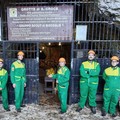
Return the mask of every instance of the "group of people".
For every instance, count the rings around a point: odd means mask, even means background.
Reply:
[[[86,102],[88,98],[89,105],[92,113],[95,114],[96,114],[96,95],[99,82],[100,66],[100,64],[99,63],[95,61],[95,52],[92,50],[91,49],[88,53],[88,60],[83,62],[82,63],[80,66],[80,83],[79,81],[80,89],[80,99],[78,104],[78,108],[75,110],[78,112],[80,112],[84,107],[86,103]],[[103,106],[101,111],[101,115],[105,117],[107,113],[110,113],[112,117],[116,117],[116,107],[119,99],[120,93],[120,67],[118,67],[119,61],[119,60],[118,56],[112,56],[111,59],[111,66],[107,68],[103,71],[103,79],[105,80],[103,96]],[[58,85],[58,95],[60,100],[61,106],[61,112],[59,113],[65,113],[67,110],[67,102],[68,90],[70,75],[70,70],[65,66],[66,62],[65,58],[60,58],[59,60],[59,64],[60,66],[57,72],[57,74],[52,74],[47,77],[50,77],[57,80],[56,81]]]
[[[11,82],[13,86],[15,93],[15,104],[16,110],[17,112],[21,112],[21,107],[26,107],[24,106],[26,105],[22,104],[24,92],[24,87],[26,87],[26,72],[25,65],[22,61],[24,56],[24,53],[21,51],[20,50],[17,54],[18,58],[15,62],[12,63],[10,73]],[[0,93],[2,93],[2,97],[3,107],[6,111],[10,111],[10,109],[8,103],[8,93],[7,88],[8,74],[7,69],[6,71],[3,67],[4,63],[3,59],[0,58]]]
[[[79,81],[80,89],[80,99],[76,111],[79,112],[83,109],[88,98],[89,105],[92,113],[96,115],[96,95],[99,82],[100,67],[99,63],[95,61],[95,52],[91,49],[88,53],[88,60],[83,62],[80,66],[80,83]],[[107,113],[111,113],[112,117],[116,117],[116,107],[119,99],[120,93],[120,67],[118,67],[119,61],[119,60],[118,56],[112,56],[111,59],[111,66],[107,68],[103,71],[103,78],[105,81],[103,96],[103,99],[102,116],[106,116]],[[16,61],[12,63],[10,73],[11,80],[15,93],[15,104],[16,110],[17,112],[21,112],[21,107],[22,107],[26,106],[22,104],[23,97],[24,93],[24,87],[26,87],[26,72],[25,65],[22,61],[25,54],[21,51],[19,51],[17,55],[18,55],[18,59]],[[58,69],[56,74],[50,74],[48,77],[55,79],[56,79],[57,86],[58,90],[58,95],[61,105],[61,109],[60,114],[65,113],[67,110],[67,103],[68,91],[70,75],[70,71],[66,65],[65,66],[66,62],[65,58],[60,58],[59,61],[59,69]],[[0,92],[2,92],[2,96],[3,106],[6,111],[10,111],[9,105],[8,104],[7,85],[8,75],[7,71],[3,68],[3,63],[4,63],[3,59],[0,59]]]
[[[80,67],[80,76],[81,74],[80,83],[80,97],[79,106],[76,111],[80,112],[84,107],[87,99],[88,97],[89,105],[93,114],[96,114],[96,95],[99,81],[100,65],[97,61],[96,63],[94,59],[95,57],[95,52],[92,50],[91,49],[88,53],[88,60],[82,63]],[[103,113],[100,115],[105,116],[106,116],[107,113],[110,113],[112,117],[116,117],[116,106],[117,106],[120,94],[120,67],[118,67],[119,61],[119,60],[118,56],[112,56],[111,59],[111,66],[107,68],[103,71],[103,76],[102,76],[105,81],[104,87],[103,98],[103,106],[101,112]]]

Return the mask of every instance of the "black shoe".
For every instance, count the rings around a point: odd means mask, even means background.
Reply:
[[[88,108],[90,108],[89,104],[87,102],[85,106]]]
[[[105,114],[107,114],[105,110],[102,110],[102,114],[100,115],[105,116],[107,115]]]
[[[21,107],[26,107],[26,105],[22,104]]]
[[[61,112],[58,113],[63,114],[67,112],[65,112],[59,111]]]
[[[9,111],[11,110],[8,108],[4,110]]]
[[[78,107],[76,110],[76,112],[79,112],[83,109],[79,107]]]
[[[16,109],[17,112],[21,112],[21,109]]]
[[[94,114],[96,114],[96,108],[95,107],[91,107],[91,112]]]
[[[116,114],[112,114],[112,117],[116,117],[117,115]]]

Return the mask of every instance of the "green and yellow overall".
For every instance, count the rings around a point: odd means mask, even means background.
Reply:
[[[120,93],[120,68],[118,67],[109,67],[105,69],[103,75],[103,79],[105,80],[104,91],[103,95],[104,103],[103,108],[107,113],[110,112],[110,114],[115,114],[116,112],[116,105],[117,105]]]
[[[9,109],[8,102],[8,98],[7,85],[6,86],[8,79],[8,73],[5,69],[1,68],[0,71],[0,88],[2,88],[2,90],[0,90],[1,93],[2,91],[2,100],[4,109],[7,109],[5,110]]]
[[[53,79],[57,79],[58,81],[58,94],[61,105],[61,110],[62,112],[66,112],[67,108],[67,104],[68,90],[69,85],[70,73],[69,69],[65,66],[64,67],[60,67],[57,72],[57,74],[54,74],[52,77]]]
[[[94,61],[86,61],[82,63],[80,67],[80,76],[81,74],[80,83],[80,100],[78,104],[80,108],[84,108],[87,98],[88,98],[89,104],[91,107],[95,107],[96,105],[96,96],[97,90],[99,79],[98,77],[100,72],[100,67],[99,63],[98,63]]]
[[[11,73],[10,71],[11,80],[12,84],[15,84],[16,85],[15,90],[15,103],[16,109],[20,109],[22,102],[24,94],[24,83],[26,83],[26,73],[25,64],[24,63],[19,61],[18,59],[17,61],[13,62],[11,66]]]

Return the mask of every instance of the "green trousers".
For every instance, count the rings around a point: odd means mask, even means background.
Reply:
[[[2,99],[3,107],[4,109],[8,109],[9,108],[8,103],[8,96],[7,87],[4,88],[4,89],[0,91],[2,94]]]
[[[108,113],[109,110],[110,114],[115,114],[116,112],[116,105],[117,105],[120,93],[120,91],[114,90],[104,90],[103,97],[104,100],[103,109]]]
[[[58,95],[61,105],[61,110],[62,112],[66,112],[67,110],[67,101],[68,89],[68,85],[64,87],[65,86],[62,86],[58,85]]]
[[[24,94],[24,81],[22,80],[18,80],[20,81],[16,81],[15,85],[16,83],[15,92],[15,103],[16,109],[20,109],[22,102]]]
[[[99,85],[92,84],[88,86],[88,83],[83,82],[83,84],[81,81],[80,86],[80,100],[78,104],[80,108],[84,108],[87,98],[88,98],[89,104],[91,107],[95,107],[96,105],[96,98],[97,86]]]

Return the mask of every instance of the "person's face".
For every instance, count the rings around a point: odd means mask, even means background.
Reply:
[[[114,67],[118,65],[120,63],[116,60],[112,60],[111,63],[112,66]]]
[[[4,67],[3,66],[3,63],[1,61],[0,63],[0,68]]]
[[[65,62],[59,62],[60,67],[61,67],[65,66]]]
[[[21,60],[23,60],[23,55],[18,55],[18,59]]]
[[[91,62],[95,57],[95,55],[91,53],[88,55],[88,58]]]

